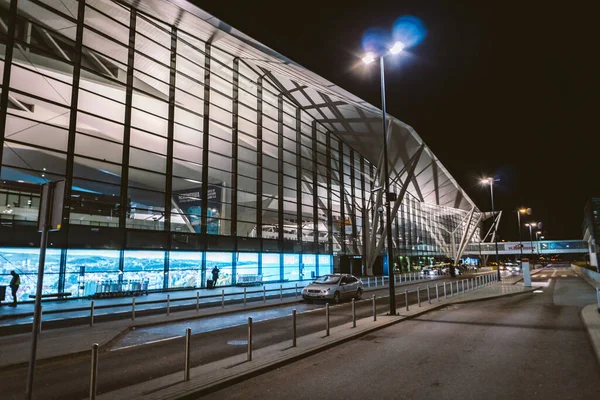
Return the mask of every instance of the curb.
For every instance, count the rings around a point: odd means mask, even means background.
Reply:
[[[581,319],[585,326],[588,334],[588,337],[593,347],[597,362],[600,366],[600,312],[596,304],[591,304],[586,306],[580,311],[580,315]]]
[[[234,384],[268,372],[272,370],[334,347],[347,342],[402,322],[445,307],[454,304],[460,304],[476,302],[514,296],[522,294],[528,294],[538,289],[530,288],[521,292],[502,294],[484,298],[451,301],[441,304],[432,305],[431,307],[415,313],[411,315],[406,315],[398,314],[394,320],[387,321],[379,325],[367,328],[363,331],[319,345],[299,354],[274,361],[246,372],[240,372],[227,377],[221,378],[214,381],[180,396],[175,395],[171,396],[165,395],[165,398],[190,399],[196,399],[200,396],[208,394]],[[111,392],[104,393],[100,398],[111,398],[120,390],[125,390],[129,387],[127,387]],[[143,395],[148,395],[159,391],[165,388],[164,387],[146,391]],[[186,382],[180,381],[166,386],[167,387]],[[172,375],[181,375],[180,371]],[[379,314],[385,317],[385,314]]]

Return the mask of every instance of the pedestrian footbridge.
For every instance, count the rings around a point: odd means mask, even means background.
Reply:
[[[522,251],[524,255],[531,254],[551,255],[560,254],[579,254],[588,253],[588,244],[582,240],[562,240],[558,241],[522,241]],[[490,255],[495,254],[495,243],[482,242],[480,243],[472,243],[466,246],[464,255]],[[498,242],[498,253],[501,255],[510,255],[521,254],[520,242]]]

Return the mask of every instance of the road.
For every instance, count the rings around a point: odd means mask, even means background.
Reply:
[[[546,284],[542,293],[510,297],[482,302],[451,306],[393,326],[205,396],[220,399],[395,399],[505,399],[528,398],[565,399],[600,399],[600,370],[579,315],[581,307],[595,301],[595,291],[569,269],[551,267],[534,277],[532,281]]]
[[[101,352],[100,356],[98,382],[98,393],[104,393],[154,378],[183,370],[185,326],[193,328],[191,363],[192,367],[246,352],[247,316],[257,318],[253,324],[253,348],[258,349],[272,344],[291,340],[291,320],[290,315],[292,307],[288,305],[265,310],[250,310],[216,318],[195,320],[184,323],[174,323],[133,331],[123,337],[109,349]],[[89,389],[89,355],[38,364],[34,390],[35,398],[81,399],[86,397]],[[297,304],[297,334],[301,336],[320,331],[325,329],[324,303]],[[11,393],[6,399],[19,399],[23,398],[27,367],[1,371],[0,386],[5,393]],[[334,327],[351,321],[351,303],[344,303],[330,308],[330,325]],[[426,286],[431,285],[431,298],[435,299],[435,283],[422,281],[413,285],[403,286],[401,290],[414,290],[418,285],[421,289],[421,302],[427,302]],[[358,318],[366,318],[372,314],[372,303],[370,298],[357,303],[356,313]],[[376,301],[380,313],[387,308],[387,298],[381,297]],[[373,292],[368,292],[368,296],[375,293],[378,297],[387,295],[387,288]],[[404,306],[404,295],[397,295],[397,307]],[[409,297],[410,304],[416,303],[416,293],[412,292]],[[447,279],[435,281],[440,283]]]

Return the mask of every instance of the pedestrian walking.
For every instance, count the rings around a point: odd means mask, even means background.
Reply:
[[[12,275],[12,278],[9,285],[11,290],[11,292],[13,299],[12,307],[16,307],[17,305],[17,294],[20,284],[20,275],[13,270],[9,273]]]

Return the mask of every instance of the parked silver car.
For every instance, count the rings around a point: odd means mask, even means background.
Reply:
[[[349,274],[327,274],[318,278],[302,290],[302,295],[303,299],[309,302],[313,300],[320,299],[331,300],[335,303],[339,303],[343,299],[355,298],[360,299],[363,292],[363,285],[361,281],[354,276]]]

